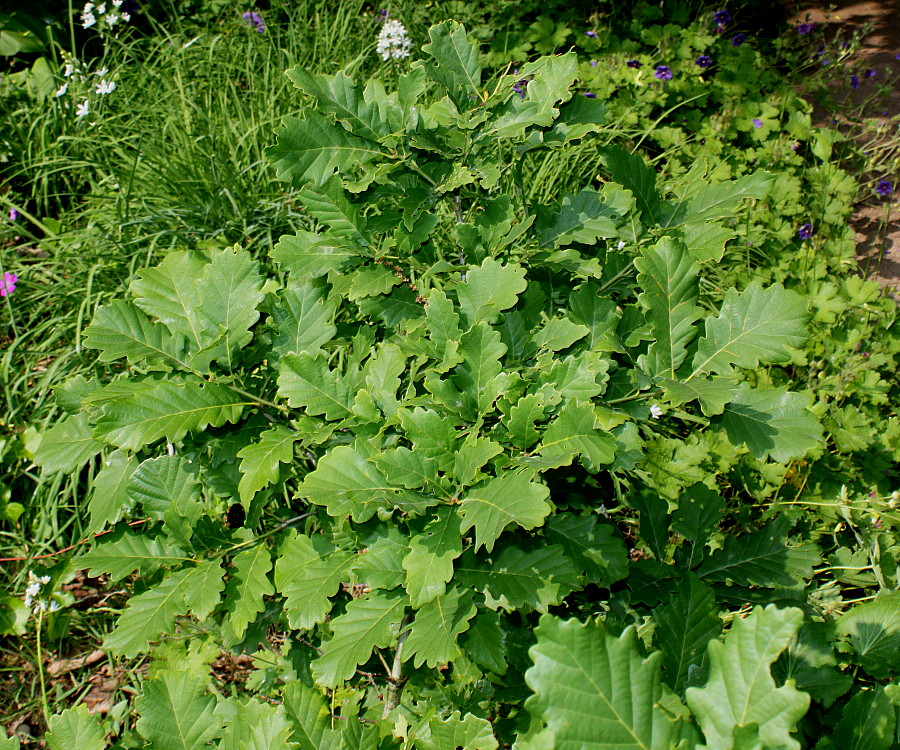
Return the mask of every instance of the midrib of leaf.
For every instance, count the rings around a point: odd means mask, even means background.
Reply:
[[[761,322],[757,326],[748,329],[740,328],[741,333],[737,337],[730,339],[726,345],[718,349],[701,364],[697,366],[691,374],[686,378],[685,382],[687,382],[697,375],[701,375],[706,365],[721,353],[726,352],[730,354],[735,358],[740,356],[730,348],[740,341],[743,337],[753,333],[759,328],[764,327],[778,317],[774,316],[773,318],[767,319]],[[729,325],[729,333],[733,330]]]
[[[651,750],[651,748],[642,742],[632,729],[617,712],[613,705],[605,695],[601,688],[581,666],[581,657],[577,654],[569,649],[568,644],[557,644],[562,646],[571,657],[571,663],[579,665],[579,669],[584,676],[585,680],[592,686],[597,694],[617,721],[633,739],[637,746],[643,750]],[[603,721],[605,718],[592,714],[582,714],[588,718]]]

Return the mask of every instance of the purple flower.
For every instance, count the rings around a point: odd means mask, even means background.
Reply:
[[[813,31],[816,26],[816,22],[810,23],[803,23],[799,24],[796,28],[798,35],[807,35]]]
[[[711,67],[713,63],[713,61],[711,57],[707,55],[700,55],[695,61],[696,65],[704,69]]]
[[[627,67],[635,69],[642,67],[642,63],[639,60],[633,59],[626,62]]]
[[[893,184],[891,181],[884,179],[880,179],[875,188],[875,193],[883,197],[888,197],[892,195],[893,191]]]
[[[876,78],[877,74],[877,72],[873,69],[869,69],[865,71],[864,76],[866,78],[872,78],[872,79]]]
[[[388,15],[389,15],[388,10],[384,9],[383,8],[380,12],[380,16],[382,20],[383,20],[387,19]]]
[[[596,68],[598,64],[598,62],[594,60],[593,60],[589,63],[592,68]]]
[[[800,227],[798,231],[798,237],[802,240],[807,240],[812,236],[813,232],[813,227],[811,223],[807,222]]]
[[[859,77],[856,75],[852,75],[850,79],[850,84],[852,88],[852,89],[857,90],[859,87],[860,82],[859,81]]]
[[[15,208],[10,208],[9,215],[10,220],[14,222],[18,219],[20,214],[19,213]]]
[[[846,41],[841,44],[842,48],[845,49],[849,48],[849,42]]]
[[[662,81],[668,80],[672,79],[673,75],[669,67],[665,65],[659,65],[655,68],[654,77]]]
[[[895,59],[900,60],[900,53],[899,53],[895,55]]]
[[[738,47],[744,44],[746,40],[746,35],[743,33],[739,33],[732,37],[731,43],[733,47]]]
[[[18,281],[18,277],[12,273],[6,272],[3,276],[2,282],[0,282],[0,297],[6,297],[10,294],[15,291],[16,283]]]
[[[597,36],[596,32],[590,30],[585,32],[585,35],[591,38],[597,38]]]
[[[249,11],[242,14],[242,17],[248,26],[253,26],[257,32],[262,33],[266,31],[266,25],[262,17],[256,12]]]
[[[714,23],[720,26],[723,26],[727,24],[731,21],[731,17],[728,11],[723,9],[715,12],[713,17]]]
[[[830,63],[831,62],[827,59],[823,58],[821,61],[821,65],[824,66],[828,66]]]
[[[596,98],[596,94],[592,92],[584,92],[583,95],[587,98],[594,99]]]
[[[761,120],[757,118],[752,119],[752,123],[755,129],[759,129],[763,127],[763,124]]]

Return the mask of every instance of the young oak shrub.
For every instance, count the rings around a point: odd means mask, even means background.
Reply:
[[[520,748],[581,747],[585,742],[649,747],[800,747],[791,734],[811,699],[791,682],[778,687],[769,669],[805,621],[800,608],[758,607],[721,639],[720,607],[803,601],[817,552],[788,541],[790,523],[780,518],[725,536],[719,528],[728,506],[715,472],[702,476],[670,504],[644,482],[658,434],[684,444],[692,434],[714,435],[760,462],[802,457],[822,439],[808,393],[753,389],[742,381],[742,369],[787,362],[805,339],[806,302],[779,285],[728,291],[719,310],[703,309],[700,264],[718,256],[728,233],[720,225],[743,199],[764,197],[772,178],[763,173],[711,186],[696,169],[666,201],[656,192],[652,170],[623,150],[606,153],[619,179],[539,207],[521,202],[522,164],[599,129],[603,105],[573,94],[575,56],[543,57],[485,91],[477,52],[459,25],[448,22],[432,28],[426,54],[390,95],[376,79],[361,90],[342,73],[326,77],[295,68],[287,73],[312,102],[301,118],[287,118],[269,155],[280,173],[298,186],[316,229],[283,238],[265,260],[243,251],[175,252],[137,275],[126,299],[100,306],[85,334],[84,345],[127,367],[109,380],[71,380],[57,397],[70,414],[44,436],[38,458],[45,470],[73,472],[98,455],[102,463],[89,505],[91,531],[115,527],[74,563],[116,581],[138,574],[132,598],[103,645],[111,653],[134,658],[176,632],[254,656],[257,669],[247,686],[265,700],[212,693],[184,649],[163,658],[135,704],[140,717],[126,747],[317,747]],[[72,708],[55,721],[89,733],[92,719]],[[280,655],[265,645],[271,628],[285,635]],[[528,79],[523,99],[511,87]]]

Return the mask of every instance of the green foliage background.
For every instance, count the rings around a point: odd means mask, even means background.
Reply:
[[[47,260],[7,299],[13,345],[4,352],[10,373],[61,318],[35,301],[72,306],[41,287],[98,238],[126,258],[84,264],[68,288],[78,296],[77,347],[57,359],[31,402],[16,399],[29,379],[6,383],[10,414],[40,427],[12,430],[3,446],[10,490],[2,508],[12,539],[30,534],[52,549],[59,537],[109,532],[47,570],[54,591],[79,568],[130,587],[129,604],[93,635],[112,659],[154,654],[133,709],[127,701],[101,725],[80,705],[48,718],[49,747],[366,747],[799,747],[892,746],[896,731],[897,576],[893,485],[896,456],[894,301],[848,272],[854,245],[845,223],[856,187],[845,168],[856,157],[835,132],[812,127],[809,108],[765,62],[764,42],[735,46],[687,4],[666,13],[638,3],[629,22],[601,12],[590,18],[591,37],[548,15],[488,32],[474,12],[474,39],[489,41],[483,52],[456,22],[429,26],[423,8],[403,16],[421,47],[418,61],[387,64],[363,87],[372,59],[345,41],[376,23],[370,15],[305,6],[288,23],[314,22],[316,48],[280,31],[276,14],[264,38],[209,4],[202,13],[247,39],[234,64],[266,60],[255,106],[232,112],[239,85],[229,70],[200,63],[214,51],[164,27],[124,52],[160,56],[145,75],[174,70],[209,98],[182,96],[180,112],[164,101],[137,130],[114,136],[116,114],[106,112],[89,133],[49,109],[55,129],[37,159],[21,151],[13,161]],[[57,593],[59,611],[31,615],[18,596],[25,565],[0,611],[6,633],[63,643],[89,621]],[[221,651],[252,654],[253,672],[242,685],[212,683],[208,665]],[[25,108],[37,73],[6,94]],[[272,73],[282,49],[295,56],[283,82]],[[672,81],[652,80],[655,64],[671,65]],[[707,73],[693,59],[710,51],[718,67]],[[817,224],[812,240],[796,239],[806,219]],[[38,217],[61,211],[74,228]],[[278,92],[295,103],[273,112]],[[264,159],[287,184],[273,184]],[[109,39],[101,60],[117,60]]]

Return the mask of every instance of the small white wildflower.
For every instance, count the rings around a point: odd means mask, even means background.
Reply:
[[[624,249],[626,245],[626,243],[623,239],[618,242],[617,248],[619,252],[620,251]]]
[[[55,97],[58,98],[66,94],[68,87],[68,82],[67,82],[59,88],[55,93]]]
[[[82,12],[84,13],[88,13],[92,12],[95,7],[95,3],[89,2],[85,4],[85,5]]]
[[[55,600],[54,600],[50,602],[49,610],[50,612],[54,612],[59,611],[60,607],[59,603]]]
[[[98,77],[102,78],[109,72],[108,68],[104,67],[94,73],[95,76]]]
[[[74,65],[71,63],[67,63],[65,67],[63,75],[67,78],[72,76],[74,72]]]
[[[131,16],[128,12],[123,12],[119,14],[121,18],[127,24],[130,20]]]
[[[76,116],[79,118],[86,117],[89,113],[89,100],[85,99],[82,103],[77,106],[76,111]]]
[[[376,50],[383,60],[404,58],[409,56],[412,43],[403,24],[399,21],[391,19],[384,22],[378,36]]]
[[[108,27],[112,27],[118,22],[120,17],[114,13],[109,13],[105,19]]]
[[[114,8],[118,9],[123,3],[124,0],[113,0],[112,4]]]
[[[175,455],[174,445],[170,442],[167,442],[167,453],[170,457]]]
[[[40,584],[44,585],[48,584],[51,580],[51,578],[49,575],[45,575],[40,577],[38,580]]]
[[[105,2],[97,7],[97,12],[103,16],[106,12],[106,7]]]
[[[101,95],[105,95],[110,93],[115,90],[117,84],[113,81],[109,81],[103,80],[96,88],[96,93]]]
[[[650,405],[650,415],[653,419],[657,419],[662,416],[663,410],[656,404]]]
[[[95,16],[91,13],[82,13],[81,18],[83,28],[87,29],[96,24],[96,20]]]

